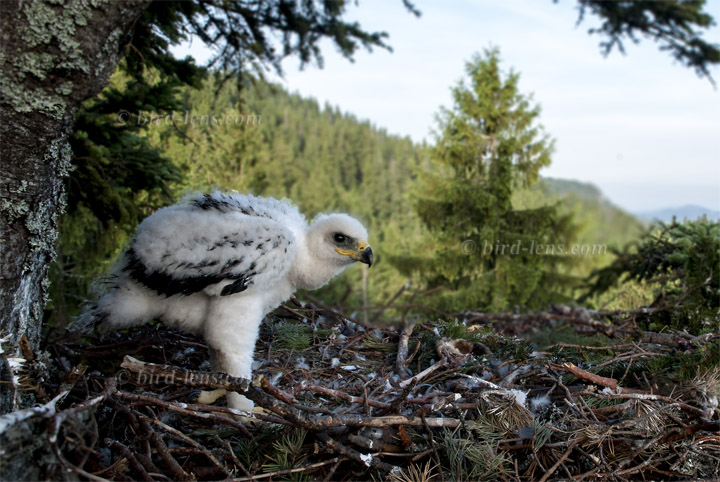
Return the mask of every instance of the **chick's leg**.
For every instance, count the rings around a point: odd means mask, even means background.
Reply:
[[[211,353],[214,369],[236,377],[251,379],[254,347],[258,337],[259,327],[263,317],[262,308],[262,303],[247,295],[233,295],[225,297],[214,297],[210,303],[204,330],[204,336],[211,348]],[[254,404],[244,396],[231,391],[227,396],[229,407],[241,410],[249,411],[253,409]]]

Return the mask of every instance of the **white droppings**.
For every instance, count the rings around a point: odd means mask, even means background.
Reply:
[[[373,459],[373,456],[370,454],[360,454],[360,457],[363,461],[367,467],[371,467]]]

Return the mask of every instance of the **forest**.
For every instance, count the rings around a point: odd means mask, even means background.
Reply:
[[[345,21],[343,2],[269,2],[264,11],[250,2],[137,2],[134,12],[49,2],[15,3],[5,14],[27,21],[47,15],[71,18],[60,29],[29,43],[3,41],[3,144],[37,128],[56,143],[38,152],[44,141],[17,143],[13,156],[27,156],[28,175],[3,146],[4,185],[2,211],[4,254],[0,437],[1,480],[508,480],[651,480],[712,479],[720,469],[720,223],[706,218],[647,223],[615,206],[592,184],[542,176],[553,159],[554,137],[542,127],[542,108],[519,85],[520,72],[503,63],[501,48],[490,47],[465,60],[464,78],[451,86],[452,104],[439,107],[432,141],[419,144],[338,108],[292,92],[267,79],[259,65],[276,69],[282,56],[319,60],[318,39],[328,36],[348,59],[358,47],[387,48],[384,35]],[[373,266],[352,266],[318,291],[300,291],[264,317],[255,349],[251,381],[219,372],[210,362],[213,346],[203,337],[155,321],[109,333],[76,331],[73,323],[107,291],[117,273],[113,271],[144,219],[166,206],[217,191],[290,199],[309,220],[322,213],[348,213],[368,227]],[[675,59],[713,82],[709,68],[720,62],[720,48],[692,36],[714,20],[701,10],[705,2],[619,3],[579,0],[583,12],[601,18],[607,53],[635,34],[653,35]],[[103,36],[118,60],[98,67],[82,93],[77,86],[91,71],[64,49],[81,41],[62,36],[86,28],[90,13],[126,32]],[[190,32],[208,45],[223,45],[210,67],[173,57],[167,49]],[[240,392],[256,405],[251,414],[226,405],[227,392]],[[68,97],[61,102],[46,96],[30,103],[23,91],[32,88]],[[262,33],[265,27],[283,33],[281,54]],[[4,60],[39,54],[33,68]],[[20,35],[3,20],[4,39]],[[420,14],[414,4],[402,2],[410,15]],[[45,190],[34,190],[50,171]]]
[[[63,325],[80,311],[82,303],[93,297],[91,282],[108,273],[110,265],[132,236],[139,219],[163,203],[176,202],[190,193],[222,190],[291,199],[309,219],[324,211],[348,212],[367,223],[379,259],[367,273],[367,300],[370,305],[381,305],[408,281],[432,289],[428,279],[406,267],[430,264],[420,254],[437,252],[438,244],[418,212],[426,177],[442,175],[443,166],[433,160],[432,146],[414,144],[410,139],[394,136],[333,107],[286,92],[280,86],[248,80],[240,86],[233,81],[218,85],[221,74],[214,74],[199,89],[184,87],[178,94],[184,110],[165,113],[124,110],[117,137],[122,139],[130,131],[138,131],[127,143],[142,143],[148,152],[161,153],[162,161],[155,166],[127,158],[127,149],[118,148],[118,153],[95,153],[93,129],[118,121],[113,111],[86,127],[79,124],[74,135],[75,152],[87,152],[69,178],[70,210],[62,220],[59,256],[52,273],[54,290],[49,316],[54,320],[49,326]],[[610,261],[613,249],[618,250],[639,237],[646,225],[601,198],[602,194],[594,186],[553,179],[539,179],[525,185],[512,185],[513,208],[530,210],[551,209],[573,226],[567,233],[568,244],[589,245],[601,241],[604,251],[586,256],[558,271],[558,276],[575,276],[577,284],[567,284],[556,296],[533,304],[519,303],[522,309],[540,309],[550,301],[573,299],[583,277]],[[326,302],[342,299],[345,306],[360,307],[364,300],[360,270],[349,270],[325,289],[313,295]],[[126,179],[147,166],[158,167],[161,184],[128,195]],[[101,179],[97,176],[103,164],[111,164],[113,169],[123,169],[129,174]],[[122,74],[113,77],[105,95],[116,96],[125,86]],[[462,243],[473,239],[456,231],[451,249],[462,255]],[[474,301],[459,299],[456,306],[475,306]],[[405,259],[408,252],[418,252],[415,259]],[[443,302],[441,296],[432,302],[439,308]],[[209,118],[207,112],[214,112],[215,120]],[[385,321],[392,322],[392,311]]]

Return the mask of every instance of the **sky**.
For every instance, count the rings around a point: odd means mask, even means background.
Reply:
[[[283,61],[284,77],[268,76],[291,91],[337,107],[394,134],[432,143],[438,108],[452,106],[451,88],[464,78],[465,63],[491,45],[499,48],[503,69],[520,72],[520,92],[532,95],[542,110],[540,122],[556,142],[552,165],[542,171],[540,175],[595,183],[613,203],[633,212],[695,204],[720,211],[720,89],[677,62],[650,39],[641,39],[640,44],[626,43],[626,56],[617,51],[604,58],[598,46],[603,37],[586,33],[596,22],[590,15],[578,26],[575,0],[472,0],[414,1],[423,14],[418,18],[408,12],[399,0],[365,0],[350,3],[346,18],[358,21],[367,30],[388,32],[393,53],[380,49],[358,51],[352,63],[340,55],[330,41],[323,41],[324,68],[309,64],[301,70],[296,56]],[[175,49],[176,55],[192,54],[200,63],[208,59],[208,51],[197,40]],[[720,0],[710,0],[705,10],[720,22]],[[720,44],[720,27],[714,26],[703,38]],[[720,68],[711,71],[720,86]]]

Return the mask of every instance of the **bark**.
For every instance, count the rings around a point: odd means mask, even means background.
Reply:
[[[44,310],[48,292],[48,266],[54,260],[58,218],[64,207],[64,180],[72,168],[68,141],[74,113],[83,101],[98,94],[106,84],[116,65],[121,47],[129,44],[132,25],[151,0],[118,1],[86,0],[4,1],[0,2],[0,208],[0,337],[7,337],[2,346],[6,356],[19,356],[18,343],[24,335],[34,350],[38,347]],[[9,382],[8,364],[0,364],[0,414],[17,408],[19,398]]]

